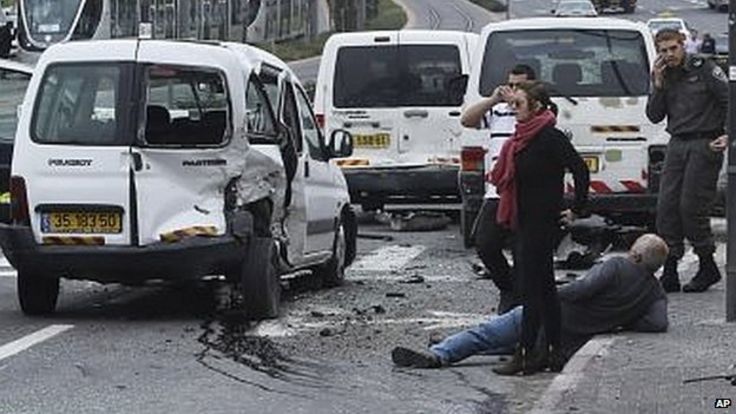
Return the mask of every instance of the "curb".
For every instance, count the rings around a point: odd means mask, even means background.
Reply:
[[[572,356],[565,366],[561,373],[556,375],[552,382],[545,391],[529,413],[534,414],[548,414],[554,412],[558,403],[561,401],[564,394],[575,389],[577,385],[584,377],[584,371],[594,357],[602,357],[608,352],[608,348],[620,337],[609,335],[603,336],[597,336],[590,340]]]

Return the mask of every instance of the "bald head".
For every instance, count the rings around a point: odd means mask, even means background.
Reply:
[[[629,251],[629,256],[633,261],[642,265],[648,270],[653,273],[657,271],[664,263],[668,254],[669,250],[664,240],[655,234],[649,233],[641,236],[634,242]]]

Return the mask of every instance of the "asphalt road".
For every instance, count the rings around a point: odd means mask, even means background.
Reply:
[[[361,233],[389,235],[393,240],[359,239],[360,259],[349,271],[347,284],[337,289],[321,289],[312,277],[305,275],[285,281],[285,308],[280,319],[252,326],[227,319],[216,311],[216,283],[195,287],[126,287],[64,280],[57,314],[49,318],[22,317],[15,300],[15,274],[6,267],[0,274],[0,413],[162,413],[266,413],[377,413],[494,413],[529,408],[528,394],[541,392],[553,376],[547,373],[531,379],[498,379],[489,370],[498,357],[478,357],[457,368],[435,371],[400,370],[393,367],[388,354],[394,345],[425,346],[431,331],[449,332],[479,321],[492,311],[497,298],[491,282],[477,279],[469,265],[474,256],[462,247],[456,227],[429,233],[392,233],[386,225],[361,226]],[[58,334],[44,338],[50,329]]]

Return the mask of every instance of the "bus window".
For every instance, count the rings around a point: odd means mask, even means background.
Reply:
[[[12,141],[15,135],[17,124],[17,107],[22,104],[27,87],[30,81],[31,74],[12,71],[4,69],[0,69],[0,140],[5,141]]]

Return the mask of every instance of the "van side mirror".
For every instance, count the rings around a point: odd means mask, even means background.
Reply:
[[[331,134],[328,146],[328,149],[330,153],[330,158],[338,158],[351,156],[353,152],[353,138],[351,133],[343,129],[336,129]]]
[[[454,77],[449,80],[447,85],[450,101],[458,105],[462,104],[465,94],[469,77],[466,73],[462,75],[458,75]]]

